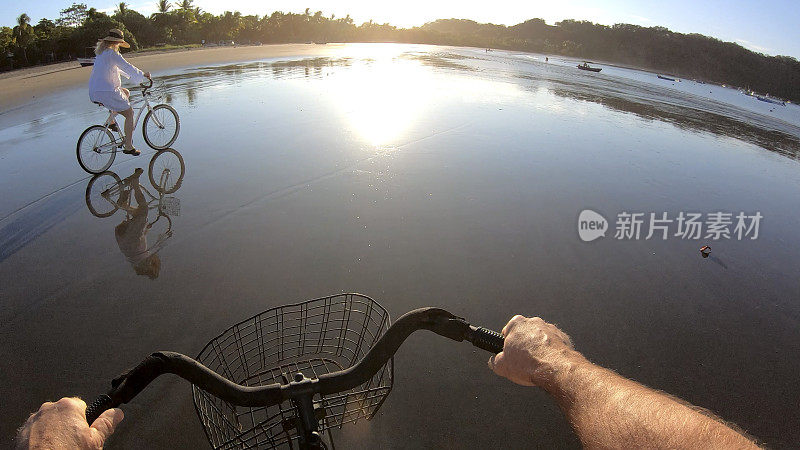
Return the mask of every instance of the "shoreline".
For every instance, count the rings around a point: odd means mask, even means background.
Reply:
[[[13,78],[28,78],[69,69],[73,69],[83,67],[75,60],[70,61],[63,61],[32,66],[15,69],[3,72],[0,72],[0,81]],[[174,48],[159,50],[150,50],[126,52],[122,55],[127,59],[139,56],[154,55],[195,50],[202,49],[199,47],[186,47],[184,48]]]
[[[324,45],[293,43],[291,44],[266,44],[258,46],[210,47],[189,47],[124,53],[124,57],[142,70],[151,72],[158,76],[158,72],[198,66],[252,61],[278,57],[302,57],[330,55],[352,43],[332,43]],[[87,85],[92,66],[82,67],[75,61],[64,62],[18,69],[0,74],[0,116],[27,106],[34,106],[43,98],[61,91]],[[639,71],[657,75],[661,73],[649,68],[639,67],[593,59],[593,63],[622,69]],[[583,59],[554,54],[540,54],[545,56],[567,60],[582,61]],[[701,80],[706,84],[722,86],[707,80]],[[516,53],[531,53],[511,50],[504,51]]]
[[[276,57],[323,55],[342,47],[342,44],[330,44],[323,46],[312,44],[268,44],[256,46],[193,48],[122,54],[126,59],[144,71],[156,72],[206,64],[230,63]],[[20,69],[8,72],[0,76],[0,115],[33,103],[44,97],[62,90],[87,84],[92,66],[83,67],[74,61]]]

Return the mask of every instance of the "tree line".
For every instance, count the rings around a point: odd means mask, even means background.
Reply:
[[[422,28],[439,32],[444,38],[439,42],[454,45],[481,46],[562,55],[640,68],[686,78],[721,84],[725,84],[800,102],[800,63],[796,58],[788,56],[771,56],[751,51],[737,44],[695,33],[687,34],[674,32],[664,27],[645,27],[629,24],[602,25],[586,21],[565,20],[550,26],[541,19],[534,19],[512,26],[481,24],[468,20],[448,19],[426,24]]]
[[[158,11],[148,17],[132,9],[122,1],[110,15],[78,2],[61,11],[59,17],[53,20],[44,18],[32,26],[28,14],[20,14],[14,27],[0,27],[0,47],[3,57],[0,64],[2,70],[73,59],[84,55],[92,45],[111,28],[121,28],[133,50],[156,46],[210,43],[375,42],[398,42],[481,47],[536,52],[587,59],[638,67],[682,77],[735,86],[800,102],[800,61],[790,56],[770,56],[751,51],[737,44],[698,34],[677,33],[662,27],[645,27],[629,24],[601,25],[586,21],[565,20],[549,26],[543,19],[534,19],[512,26],[479,23],[470,20],[445,19],[406,29],[370,21],[357,25],[349,15],[344,17],[326,16],[321,11],[296,13],[276,11],[268,15],[246,15],[229,11],[216,15],[204,11],[188,0],[173,4],[166,0],[157,0]]]

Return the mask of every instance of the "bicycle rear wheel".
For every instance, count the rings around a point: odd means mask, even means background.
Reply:
[[[179,189],[185,172],[185,167],[183,159],[179,152],[173,149],[167,149],[156,153],[150,161],[148,173],[150,181],[155,189],[164,194],[169,194],[173,193]]]
[[[112,164],[116,155],[117,144],[111,133],[106,127],[99,125],[95,125],[88,128],[81,134],[76,147],[76,152],[78,161],[82,169],[91,174],[98,174],[107,170]]]
[[[107,171],[96,175],[91,179],[87,185],[85,195],[85,199],[87,207],[92,214],[99,218],[104,218],[113,215],[118,209],[118,202],[121,190],[117,187],[122,184],[121,180],[117,174],[111,171]]]
[[[142,130],[143,136],[147,144],[151,147],[158,150],[162,150],[167,148],[175,142],[180,130],[180,120],[177,112],[171,106],[164,104],[159,104],[152,108],[144,118]]]

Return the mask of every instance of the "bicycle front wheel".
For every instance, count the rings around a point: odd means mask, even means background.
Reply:
[[[148,174],[151,183],[155,189],[164,194],[169,194],[173,193],[179,189],[185,172],[185,165],[182,157],[180,153],[173,149],[167,149],[162,151],[157,152],[150,161]]]
[[[103,126],[95,125],[86,129],[81,135],[77,143],[76,152],[78,161],[82,169],[91,174],[97,174],[106,171],[112,164],[115,158],[116,154],[117,143],[108,129]]]
[[[180,120],[177,112],[171,106],[164,104],[159,104],[154,107],[148,112],[143,121],[143,136],[147,144],[152,148],[159,150],[168,148],[176,139],[180,130]]]

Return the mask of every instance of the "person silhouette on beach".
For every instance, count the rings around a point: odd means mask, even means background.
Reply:
[[[149,208],[139,182],[139,177],[143,172],[142,168],[137,168],[132,175],[122,181],[124,187],[117,203],[120,209],[126,210],[126,216],[120,224],[115,227],[115,237],[120,250],[132,266],[137,275],[147,276],[151,279],[156,279],[159,275],[161,264],[160,258],[157,253],[151,252],[147,243],[147,234],[152,225],[147,222]],[[130,196],[132,191],[136,203],[135,207],[131,205]]]

